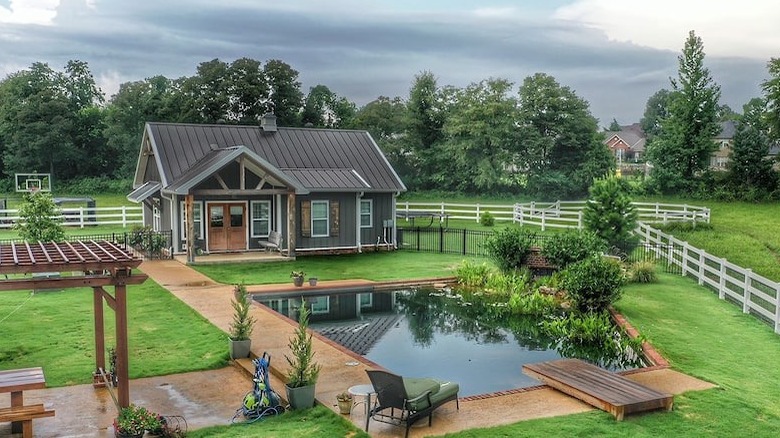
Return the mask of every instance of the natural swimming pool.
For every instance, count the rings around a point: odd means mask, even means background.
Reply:
[[[554,339],[541,330],[539,317],[501,317],[495,306],[464,300],[458,293],[425,288],[414,290],[376,291],[364,288],[355,290],[256,296],[255,300],[295,320],[303,298],[311,308],[311,328],[334,341],[393,372],[405,376],[427,376],[458,382],[461,388],[461,396],[483,394],[539,385],[538,381],[522,373],[522,364],[547,361],[565,357],[562,353],[571,352],[571,346],[562,345],[560,339]],[[625,357],[610,359],[607,366],[613,369],[631,368],[639,365],[635,352],[627,352]],[[593,361],[604,360],[600,357]]]

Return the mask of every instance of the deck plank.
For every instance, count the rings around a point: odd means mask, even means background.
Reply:
[[[589,404],[612,414],[619,421],[623,419],[624,414],[628,414],[650,410],[661,409],[672,410],[673,396],[652,389],[617,374],[612,373],[577,359],[563,359],[554,361],[523,365],[523,372],[558,390],[581,400]]]

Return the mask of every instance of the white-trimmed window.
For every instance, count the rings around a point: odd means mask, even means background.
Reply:
[[[312,298],[309,302],[310,304],[310,309],[312,314],[325,314],[329,313],[329,296],[320,296]]]
[[[329,237],[329,201],[311,201],[311,237]]]
[[[201,239],[203,235],[203,222],[202,218],[203,204],[200,202],[193,202],[193,218],[195,234],[196,239]],[[182,201],[180,204],[181,215],[180,213],[181,221],[180,234],[182,242],[183,243],[187,241],[187,228],[186,207],[186,203]]]
[[[369,199],[364,200],[360,200],[360,228],[371,228],[373,225],[373,219],[372,221],[373,213],[373,200]]]
[[[270,234],[271,228],[271,201],[251,201],[251,232],[252,237],[266,237]]]
[[[359,302],[360,308],[371,308],[373,305],[373,293],[362,293],[360,294],[359,295]]]
[[[153,224],[152,222],[153,231],[158,232],[161,230],[161,212],[158,206],[153,206]]]

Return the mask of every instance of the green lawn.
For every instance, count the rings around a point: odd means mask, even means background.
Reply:
[[[0,292],[0,369],[8,369],[43,366],[49,387],[88,383],[94,370],[94,332],[92,290],[87,288],[59,291],[43,291],[31,295],[29,291]],[[226,335],[170,293],[148,279],[146,284],[128,287],[130,370],[130,378],[161,375],[222,367],[228,363]],[[106,347],[114,345],[114,312],[105,308]]]
[[[387,252],[323,256],[305,256],[291,262],[249,263],[198,265],[193,267],[218,282],[228,284],[264,284],[287,283],[291,281],[290,276],[291,271],[304,271],[307,278],[314,276],[321,280],[354,279],[379,280],[414,279],[453,276],[456,268],[464,260],[482,260],[471,257],[402,251]]]

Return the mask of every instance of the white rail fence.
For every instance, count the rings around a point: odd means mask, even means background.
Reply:
[[[62,225],[82,228],[99,225],[120,225],[124,227],[135,225],[143,225],[143,207],[139,206],[122,206],[118,207],[100,207],[90,208],[86,207],[70,208],[60,208],[61,214],[59,217],[63,220]],[[0,210],[0,229],[8,229],[13,227],[15,223],[20,219],[18,210],[14,209],[7,209],[5,210]]]
[[[549,228],[583,228],[583,211],[587,201],[559,201],[550,203],[538,202],[507,204],[471,204],[423,202],[399,202],[396,207],[400,217],[423,216],[430,213],[437,216],[442,223],[447,218],[479,222],[482,215],[487,211],[498,221],[518,223],[522,225],[539,226],[543,231]],[[685,221],[710,221],[710,210],[705,207],[675,204],[633,202],[641,221],[647,223],[663,223]]]
[[[719,298],[741,306],[743,313],[751,314],[773,325],[775,333],[780,334],[780,284],[730,262],[723,258],[719,258],[689,244],[644,224],[640,224],[637,230],[644,241],[667,246],[668,250],[658,250],[656,256],[670,263],[681,267],[683,276],[695,277],[699,284],[707,287],[718,293]]]

